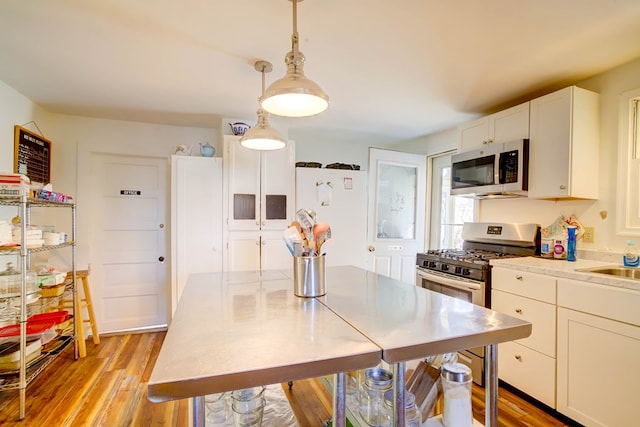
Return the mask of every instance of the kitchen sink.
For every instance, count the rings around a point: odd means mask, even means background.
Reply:
[[[623,278],[631,279],[640,280],[640,268],[626,267],[602,267],[598,268],[582,269],[578,271],[602,274],[613,276],[617,276]]]

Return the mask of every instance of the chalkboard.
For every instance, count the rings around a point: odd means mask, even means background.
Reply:
[[[23,174],[29,177],[32,182],[47,184],[50,180],[51,152],[51,142],[43,137],[32,132],[20,126],[16,125],[14,128],[14,172]]]

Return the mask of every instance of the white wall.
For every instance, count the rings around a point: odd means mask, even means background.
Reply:
[[[595,226],[595,243],[578,242],[578,248],[588,250],[622,252],[628,237],[616,234],[615,218],[616,214],[616,184],[619,118],[618,113],[619,94],[640,87],[640,58],[624,65],[589,79],[574,83],[578,86],[600,94],[600,154],[599,199],[594,201],[548,201],[525,199],[512,199],[484,200],[479,202],[479,221],[528,222],[534,222],[546,226],[550,224],[560,215],[569,216],[574,213],[582,222],[584,226]],[[405,151],[430,155],[456,148],[458,135],[455,128],[446,131],[398,144],[396,148]],[[606,215],[604,220],[601,215]]]
[[[39,133],[33,124],[26,124],[34,120],[47,137],[46,132],[48,120],[48,114],[42,109],[25,97],[0,80],[0,172],[5,173],[12,173],[14,166],[14,125],[20,125],[31,131]],[[17,215],[17,210],[12,207],[8,207],[0,206],[0,220],[8,220]],[[4,269],[5,260],[0,259],[0,271]]]
[[[407,152],[431,156],[457,149],[458,143],[458,135],[457,128],[452,128],[440,132],[396,144],[394,148],[400,150]]]
[[[193,145],[196,156],[199,142],[210,142],[221,153],[219,131],[213,128],[193,128],[58,115],[48,113],[4,83],[0,82],[0,171],[13,171],[13,126],[35,120],[45,136],[52,141],[52,179],[57,190],[73,195],[76,191],[76,158],[78,145],[123,144],[136,144],[147,154],[157,156],[169,156],[178,144]],[[537,222],[544,226],[549,224],[559,215],[576,214],[586,226],[595,226],[595,244],[579,243],[579,248],[621,252],[627,237],[615,235],[616,183],[618,132],[618,97],[620,93],[640,87],[640,58],[627,64],[595,77],[575,84],[601,94],[600,200],[594,201],[544,201],[524,199],[487,200],[480,202],[480,221]],[[369,147],[387,148],[430,155],[447,151],[457,146],[457,131],[453,129],[393,145],[389,140],[373,135],[345,132],[306,132],[292,128],[287,137],[296,141],[296,161],[315,161],[325,164],[337,162],[359,164],[362,169],[367,169]],[[607,213],[606,218],[602,220],[601,213]],[[81,200],[77,200],[80,211]]]
[[[35,121],[40,128],[45,132],[47,118],[47,113],[25,97],[0,80],[0,172],[13,172],[14,148],[14,125],[21,125],[30,130],[39,133],[33,124],[26,125],[29,121]]]
[[[296,161],[321,163],[325,166],[332,163],[342,163],[359,165],[361,170],[368,170],[368,157],[369,147],[396,149],[395,145],[386,138],[380,137],[379,135],[345,131],[329,131],[317,130],[309,131],[293,128],[288,131],[288,138],[294,140],[296,144]]]
[[[616,188],[619,117],[618,119],[619,95],[625,91],[640,88],[640,58],[629,63],[593,78],[576,83],[577,86],[600,93],[600,154],[599,199],[594,201],[548,201],[521,199],[484,200],[480,204],[480,220],[524,222],[534,221],[544,226],[551,224],[560,214],[567,216],[575,214],[585,226],[595,226],[595,243],[578,242],[578,248],[590,250],[622,252],[628,237],[616,234]],[[606,214],[606,218],[601,218],[601,213]]]

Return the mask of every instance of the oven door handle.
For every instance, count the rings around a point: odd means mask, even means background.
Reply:
[[[477,282],[471,281],[467,279],[463,278],[452,279],[452,278],[439,274],[428,271],[417,266],[417,274],[421,277],[443,285],[445,285],[456,288],[464,288],[472,290],[482,290],[482,284]]]

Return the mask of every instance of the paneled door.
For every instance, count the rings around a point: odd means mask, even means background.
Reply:
[[[409,283],[415,283],[416,254],[424,249],[425,197],[426,179],[426,156],[371,148],[369,152],[368,242],[368,252],[367,269]]]
[[[89,233],[91,249],[91,278],[95,312],[101,333],[166,326],[168,317],[169,273],[166,220],[168,175],[166,159],[101,153],[91,153],[91,176],[93,191],[90,196],[90,222]]]

